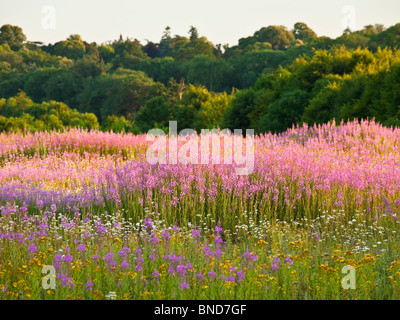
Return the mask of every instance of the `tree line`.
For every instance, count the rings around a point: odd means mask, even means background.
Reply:
[[[297,123],[321,123],[334,119],[374,118],[388,126],[400,124],[399,65],[400,23],[386,29],[381,25],[369,25],[358,31],[346,30],[339,38],[320,37],[304,23],[298,22],[289,30],[283,26],[268,26],[256,31],[253,35],[239,39],[238,44],[233,46],[212,43],[192,26],[187,36],[172,35],[170,27],[166,27],[158,44],[150,41],[143,45],[136,39],[120,37],[114,41],[100,44],[86,42],[78,35],[71,35],[65,40],[52,44],[28,41],[21,28],[5,24],[0,29],[0,130],[52,130],[74,126],[119,131],[144,132],[155,127],[167,129],[169,120],[177,120],[179,128],[253,128],[258,132],[281,132]]]

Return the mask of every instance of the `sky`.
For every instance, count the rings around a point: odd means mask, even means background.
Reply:
[[[27,37],[27,41],[40,41],[46,44],[64,40],[71,34],[79,34],[85,41],[101,43],[118,39],[120,35],[138,40],[144,44],[148,41],[159,42],[166,26],[170,26],[172,35],[180,34],[186,37],[191,26],[196,26],[200,36],[205,36],[213,43],[236,45],[241,38],[253,35],[256,30],[271,25],[282,25],[291,30],[296,22],[304,22],[320,36],[336,37],[341,35],[347,25],[354,30],[362,29],[365,25],[378,23],[388,27],[400,22],[400,0],[338,0],[334,1],[318,0],[278,0],[274,1],[260,0],[141,0],[112,0],[0,0],[0,25],[8,24],[20,26]]]

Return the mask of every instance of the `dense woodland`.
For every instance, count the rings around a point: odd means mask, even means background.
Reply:
[[[281,26],[264,27],[245,38],[241,38],[235,46],[213,44],[192,26],[186,35],[172,35],[170,28],[166,27],[159,42],[140,43],[137,39],[123,38],[107,43],[88,43],[78,35],[71,35],[65,40],[52,44],[28,41],[21,28],[4,24],[0,29],[0,131],[62,130],[68,127],[133,132],[145,132],[154,127],[166,129],[170,120],[178,120],[178,128],[219,128],[239,129],[253,128],[258,133],[283,131],[294,124],[327,122],[333,119],[373,118],[386,126],[400,126],[400,23],[388,28],[381,25],[369,25],[358,31],[346,30],[339,38],[320,37],[304,23],[296,23],[291,30]]]

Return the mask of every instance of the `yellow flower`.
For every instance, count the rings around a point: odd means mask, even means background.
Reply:
[[[257,242],[257,246],[261,246],[259,247],[264,246],[268,243],[264,240],[262,239],[261,239]]]
[[[132,275],[131,273],[131,279],[134,280],[136,278],[137,274],[135,271]]]

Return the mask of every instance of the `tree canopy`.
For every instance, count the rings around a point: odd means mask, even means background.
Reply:
[[[61,129],[72,126],[118,131],[144,132],[154,127],[167,130],[168,120],[178,120],[178,128],[221,128],[240,129],[253,128],[258,132],[281,132],[294,125],[304,122],[311,124],[325,122],[335,119],[373,118],[388,126],[400,126],[399,63],[400,23],[386,28],[381,24],[369,25],[360,30],[346,30],[336,39],[317,35],[305,22],[297,22],[291,27],[272,25],[260,28],[251,35],[238,39],[237,45],[213,44],[194,26],[190,26],[186,35],[173,34],[171,28],[167,25],[158,42],[147,40],[145,44],[136,39],[122,36],[115,40],[100,44],[87,42],[78,34],[72,34],[67,39],[45,45],[39,42],[29,42],[20,27],[7,24],[0,27],[0,130],[20,129],[39,130]]]

